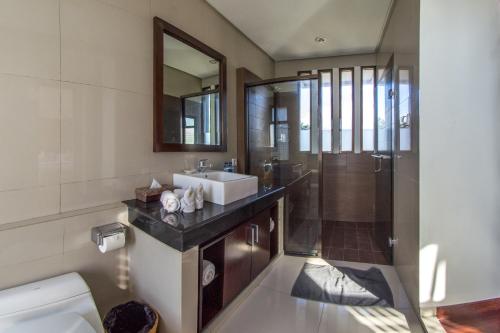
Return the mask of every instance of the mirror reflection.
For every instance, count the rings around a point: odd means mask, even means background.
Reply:
[[[221,127],[220,94],[219,90],[220,82],[219,72],[220,62],[165,33],[163,37],[164,56],[163,64],[163,143],[209,145],[221,145]]]

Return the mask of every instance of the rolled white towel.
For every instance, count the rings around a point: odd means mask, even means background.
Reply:
[[[213,263],[207,260],[203,260],[202,285],[206,286],[212,282],[215,277],[215,267]]]
[[[181,208],[181,204],[177,196],[172,192],[168,191],[164,191],[161,195],[161,196],[160,200],[164,208],[168,213],[172,213],[175,212]]]
[[[273,231],[275,227],[275,223],[273,219],[271,217],[270,219],[270,232],[271,232]]]

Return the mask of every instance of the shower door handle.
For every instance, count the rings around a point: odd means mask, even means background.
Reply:
[[[372,154],[371,156],[376,160],[377,166],[374,171],[374,173],[378,173],[382,171],[382,162],[383,156],[379,154]]]

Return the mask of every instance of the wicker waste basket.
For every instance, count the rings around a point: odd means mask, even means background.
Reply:
[[[134,301],[130,301],[130,302],[116,306],[109,311],[104,320],[103,323],[104,328],[107,333],[157,333],[159,317],[157,312],[148,305]]]

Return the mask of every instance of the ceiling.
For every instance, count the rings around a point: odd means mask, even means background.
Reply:
[[[214,63],[212,58],[184,43],[164,33],[164,64],[182,71],[202,79],[217,75],[219,70],[219,62]]]
[[[250,39],[275,60],[290,60],[351,54],[370,53],[375,51],[380,40],[394,0],[224,0],[205,0]],[[317,36],[325,38],[327,42],[319,43],[314,41]]]

